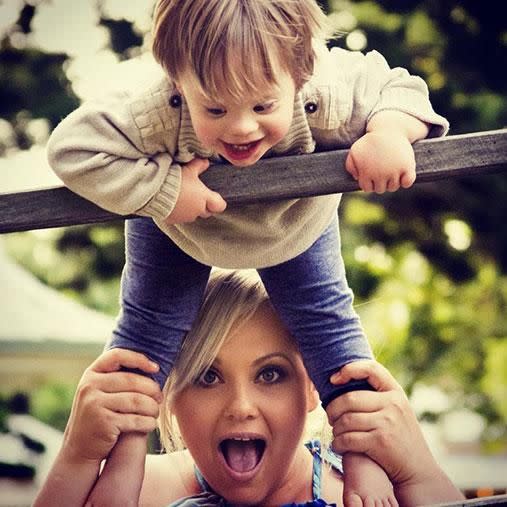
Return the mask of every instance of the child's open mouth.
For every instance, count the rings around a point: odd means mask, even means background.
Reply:
[[[224,458],[225,463],[229,473],[238,479],[247,479],[254,475],[257,468],[262,460],[266,446],[265,440],[257,438],[233,438],[224,440],[219,444],[220,451]]]
[[[255,153],[257,149],[260,144],[261,140],[258,140],[250,143],[236,144],[232,144],[223,142],[226,152],[227,158],[232,161],[236,160],[238,161],[245,160],[249,158]]]

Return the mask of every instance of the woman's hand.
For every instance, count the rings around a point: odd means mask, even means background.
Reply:
[[[65,431],[62,451],[71,462],[100,462],[107,457],[122,432],[136,432],[147,433],[155,429],[159,409],[158,404],[161,400],[161,393],[157,383],[149,378],[135,373],[120,371],[121,367],[139,369],[146,373],[155,373],[159,366],[150,361],[142,354],[123,349],[112,349],[104,353],[87,368],[78,385],[68,423]]]
[[[375,361],[358,361],[345,366],[330,379],[333,384],[344,384],[353,379],[365,379],[377,391],[356,391],[350,392],[333,401],[326,409],[333,428],[333,449],[340,453],[348,452],[365,453],[383,468],[393,483],[395,495],[401,506],[409,507],[464,499],[462,493],[454,486],[435,460],[425,440],[416,417],[402,388],[385,368]]]
[[[139,374],[120,371],[121,367],[138,369],[148,373],[158,372],[158,365],[150,361],[142,354],[122,349],[114,349],[103,353],[84,373],[77,388],[71,412],[64,435],[62,446],[34,502],[33,507],[57,507],[80,506],[87,504],[87,499],[97,480],[102,460],[107,457],[117,440],[121,432],[139,432],[146,433],[155,429],[161,393],[156,382]]]
[[[349,451],[367,454],[382,466],[394,484],[419,482],[428,480],[439,469],[427,445],[415,415],[403,390],[389,372],[380,364],[374,361],[357,361],[344,366],[339,372],[331,377],[332,384],[343,384],[353,379],[366,379],[377,391],[353,391],[342,396],[333,404],[332,412],[328,414],[333,427],[333,449],[340,453]]]

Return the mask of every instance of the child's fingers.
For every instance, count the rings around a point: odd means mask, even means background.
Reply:
[[[401,176],[400,181],[401,186],[404,188],[408,188],[412,186],[416,179],[416,174],[415,170],[411,170],[409,171],[404,171]]]
[[[208,159],[196,158],[185,164],[184,168],[195,170],[197,175],[201,174],[208,169],[210,164]]]
[[[359,185],[361,189],[365,192],[373,192],[374,190],[374,182],[370,178],[366,177],[359,179]]]
[[[159,366],[154,362],[150,360],[143,354],[129,350],[120,348],[116,348],[105,352],[99,356],[91,366],[91,370],[101,373],[108,373],[118,371],[123,367],[125,368],[138,369],[147,373],[155,373],[159,370]]]
[[[332,375],[330,379],[331,383],[336,385],[345,384],[353,380],[368,380],[369,384],[377,391],[399,390],[400,386],[386,368],[376,361],[370,360],[356,361],[343,366],[340,371]]]
[[[219,213],[223,212],[226,208],[227,204],[226,202],[219,193],[212,191],[211,190],[207,198],[206,207],[207,211],[211,213]]]
[[[389,178],[388,182],[387,183],[386,188],[388,192],[394,192],[398,190],[400,186],[400,183],[398,179],[396,178]]]
[[[373,181],[373,189],[375,193],[380,194],[384,193],[386,191],[387,185],[387,181],[383,179],[378,179],[377,181]]]
[[[349,152],[346,159],[345,163],[345,167],[346,169],[357,182],[358,178],[358,173],[353,157]]]

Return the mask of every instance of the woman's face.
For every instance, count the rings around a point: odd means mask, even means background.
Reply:
[[[319,400],[306,373],[300,355],[290,337],[269,305],[265,304],[247,321],[235,326],[210,369],[203,373],[197,383],[186,388],[175,399],[173,407],[183,438],[199,468],[213,489],[233,503],[264,504],[281,488],[301,488],[301,469],[308,476],[308,468],[300,463],[301,440],[308,411],[313,410]]]

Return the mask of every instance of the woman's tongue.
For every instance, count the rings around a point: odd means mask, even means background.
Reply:
[[[237,472],[247,472],[253,469],[258,464],[259,458],[257,447],[254,440],[226,440],[223,445],[223,450],[224,456],[230,468]]]

